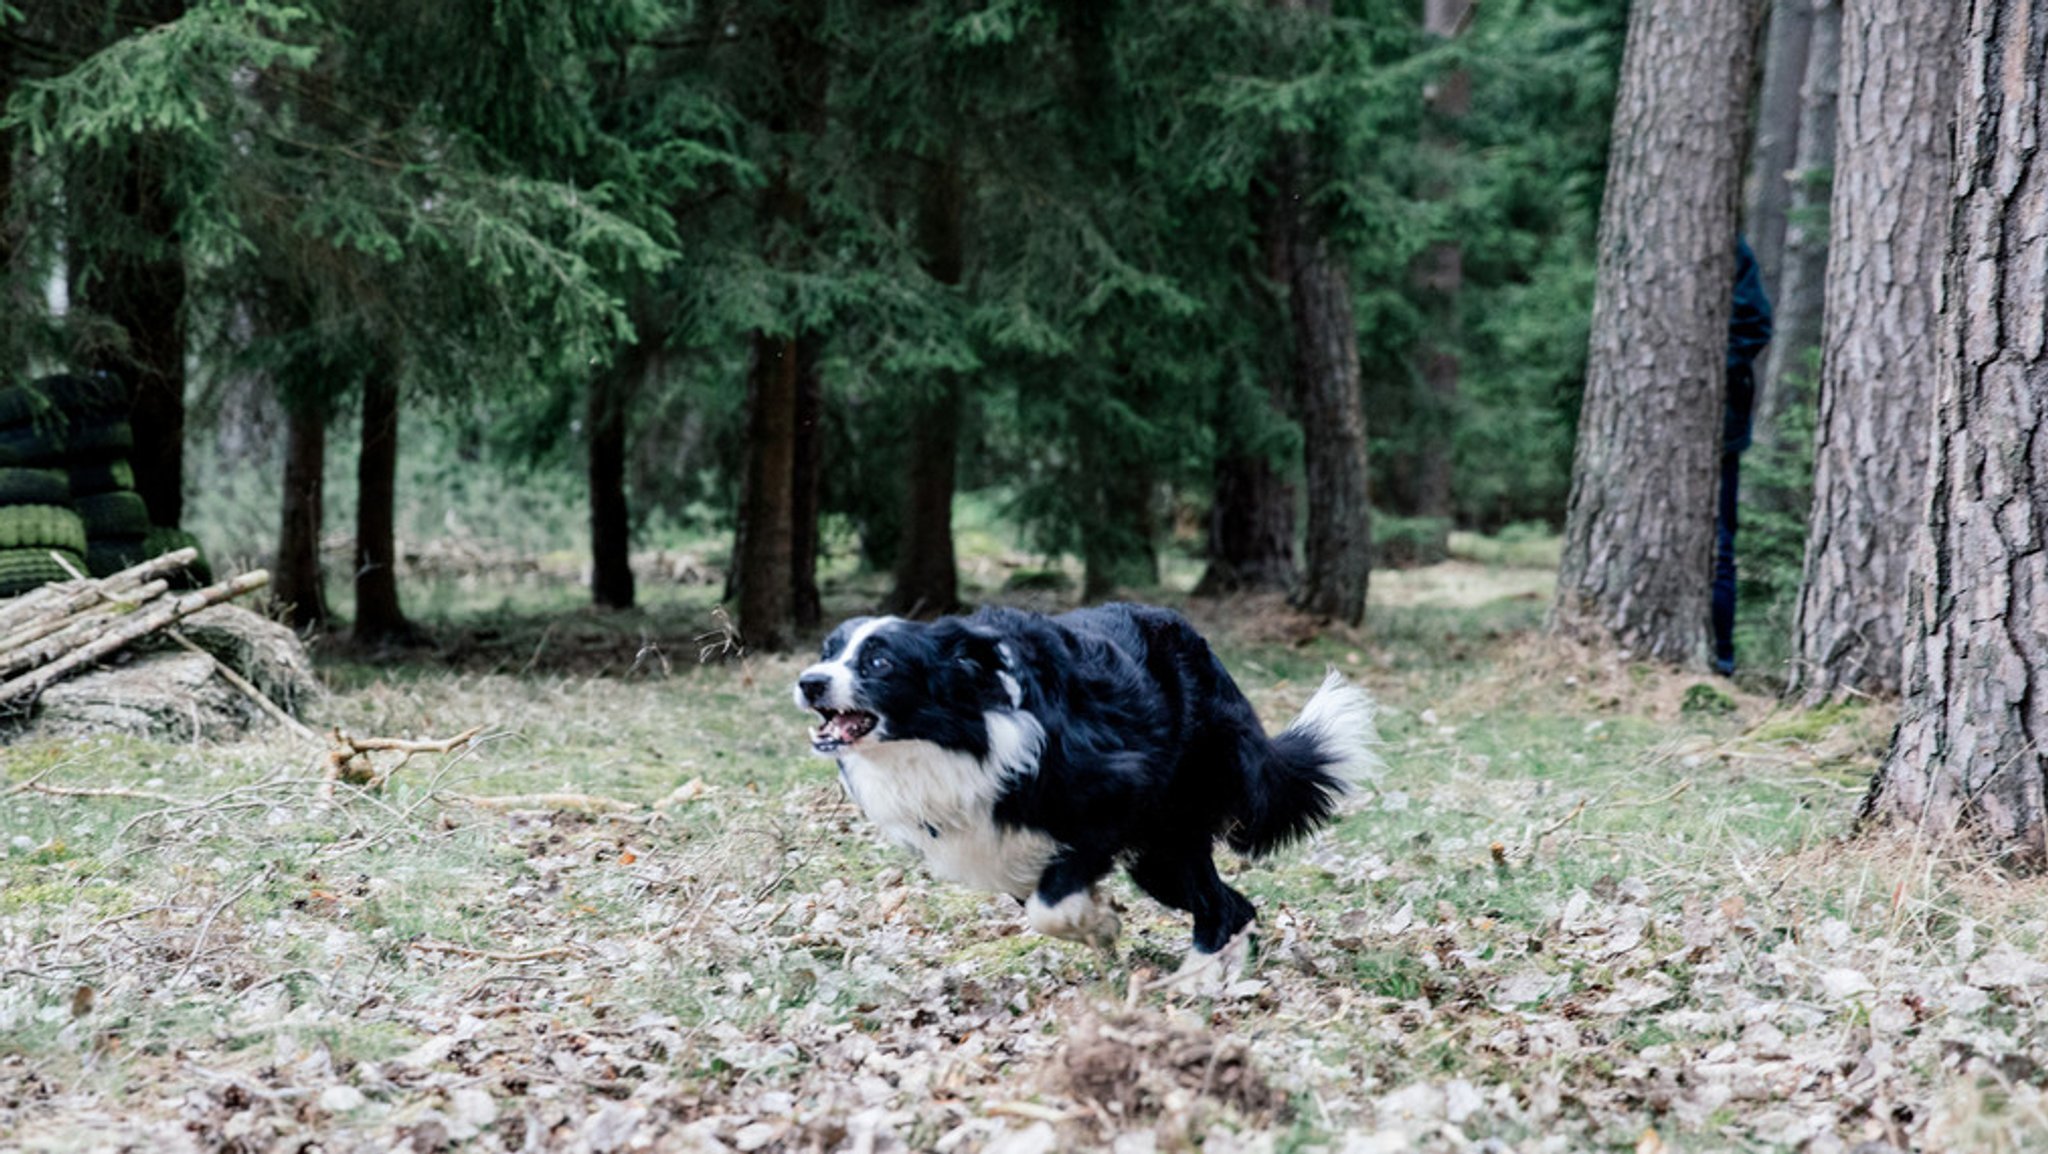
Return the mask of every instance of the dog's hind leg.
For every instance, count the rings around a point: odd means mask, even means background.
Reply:
[[[1033,929],[1047,935],[1088,944],[1106,953],[1114,949],[1122,925],[1112,906],[1100,896],[1095,883],[1109,870],[1109,863],[1090,860],[1069,852],[1058,856],[1043,872],[1038,886],[1026,902],[1027,917]]]
[[[1189,991],[1216,992],[1241,973],[1247,959],[1256,912],[1250,901],[1223,881],[1216,870],[1209,846],[1151,849],[1131,864],[1131,877],[1145,891],[1168,906],[1190,912],[1194,918],[1193,949],[1170,983]]]

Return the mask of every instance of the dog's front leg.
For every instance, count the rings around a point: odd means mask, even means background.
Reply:
[[[1043,934],[1087,944],[1105,952],[1113,950],[1121,929],[1120,919],[1109,903],[1100,896],[1096,884],[1108,871],[1110,862],[1095,863],[1067,852],[1054,860],[1042,874],[1038,887],[1026,902],[1027,917],[1032,928]]]

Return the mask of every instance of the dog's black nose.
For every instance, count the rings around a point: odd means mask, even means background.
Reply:
[[[799,689],[806,701],[815,703],[825,696],[831,684],[830,677],[822,674],[806,674],[799,679]]]

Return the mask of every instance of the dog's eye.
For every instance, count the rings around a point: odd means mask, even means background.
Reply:
[[[862,664],[868,673],[879,674],[887,671],[891,665],[889,659],[885,656],[877,654],[866,658]]]

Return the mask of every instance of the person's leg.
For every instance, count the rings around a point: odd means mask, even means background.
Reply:
[[[1736,572],[1734,545],[1737,526],[1737,497],[1740,454],[1725,452],[1722,456],[1716,526],[1716,547],[1712,591],[1711,620],[1713,636],[1715,671],[1724,675],[1732,674],[1735,666],[1733,635],[1736,598]]]

